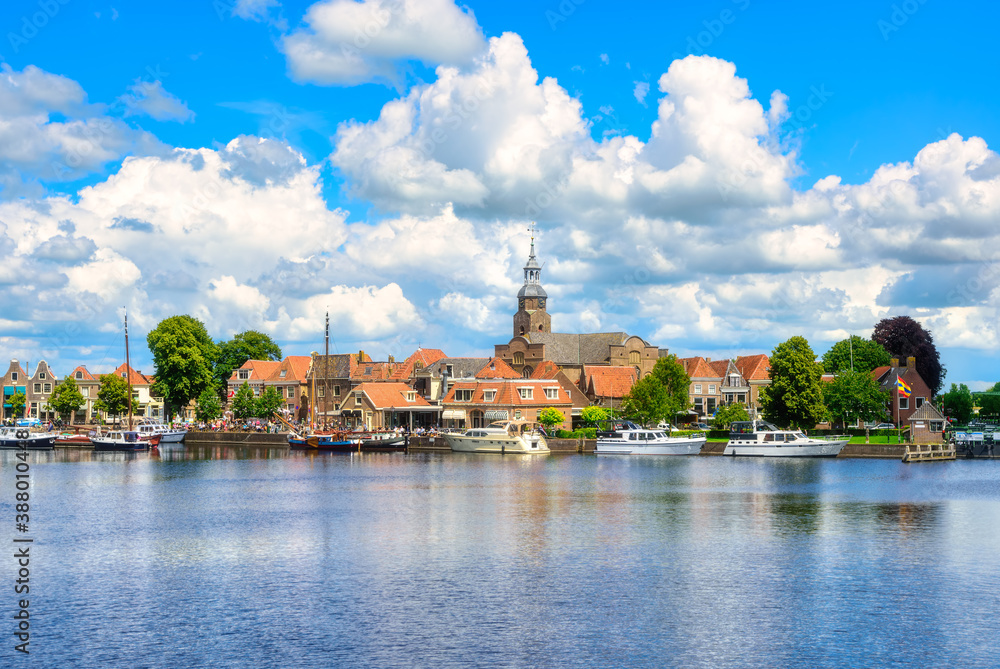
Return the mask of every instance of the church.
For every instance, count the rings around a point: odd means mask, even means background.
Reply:
[[[529,257],[524,269],[524,283],[517,295],[517,311],[513,317],[513,337],[508,343],[495,345],[495,356],[503,360],[523,377],[529,378],[542,362],[550,361],[556,364],[571,381],[586,392],[591,382],[589,367],[616,368],[638,380],[650,373],[660,356],[668,354],[638,337],[622,332],[576,334],[552,332],[550,315],[547,311],[547,295],[541,284],[541,268],[535,256],[534,236],[532,236]]]

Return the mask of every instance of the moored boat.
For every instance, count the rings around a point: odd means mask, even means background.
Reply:
[[[443,435],[453,452],[516,454],[539,453],[549,453],[550,450],[543,435],[536,431],[524,431],[525,421],[500,421],[485,427],[468,429],[463,433],[450,433]]]
[[[642,428],[629,421],[616,421],[605,430],[598,432],[595,453],[601,455],[697,455],[706,442],[706,435],[680,436],[676,437],[670,436],[671,427],[650,429]]]
[[[371,433],[337,432],[332,434],[315,434],[307,436],[301,436],[291,432],[288,437],[289,446],[293,449],[337,452],[368,451],[394,451],[405,450],[407,441],[405,436],[394,433]]]
[[[823,439],[806,436],[801,430],[781,430],[766,421],[734,421],[730,427],[729,441],[723,455],[777,457],[837,457],[850,438],[839,438]]]
[[[183,442],[187,432],[183,430],[172,429],[157,420],[149,418],[145,418],[135,429],[147,439],[153,435],[159,435],[159,443],[178,443]]]
[[[27,449],[36,450],[54,448],[56,434],[46,432],[32,432],[28,427],[14,427],[6,426],[0,428],[0,449]]]
[[[105,435],[90,437],[96,451],[144,451],[157,446],[159,442],[159,435],[154,435],[145,439],[139,432],[130,430],[112,431]]]

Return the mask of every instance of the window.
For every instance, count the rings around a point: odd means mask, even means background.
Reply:
[[[921,397],[917,397],[915,406],[916,408],[920,408],[924,404],[925,398]]]
[[[39,379],[41,380],[45,380],[46,378],[46,373],[44,372],[40,372],[39,375]]]
[[[638,365],[640,362],[640,352],[636,351],[629,352],[628,360],[630,365]]]
[[[697,396],[694,400],[694,409],[697,414],[702,415],[703,413],[703,398]]]
[[[296,398],[295,397],[295,386],[289,386],[287,389],[287,398],[292,399]]]
[[[524,356],[523,352],[515,352],[513,358],[513,363],[515,366],[524,365]]]
[[[716,394],[716,385],[714,384],[709,384],[708,389],[709,387],[708,394],[712,395]]]
[[[49,383],[45,383],[43,387],[43,392],[46,393],[50,393],[51,391],[51,384]]]
[[[325,389],[322,385],[318,390],[318,396],[324,398],[325,398]]]
[[[694,383],[694,394],[701,394],[702,392],[702,384],[700,384],[696,383],[695,385]]]
[[[729,374],[729,385],[735,387],[741,386],[740,375],[738,374]]]
[[[714,415],[716,408],[716,398],[711,397],[707,399],[707,414]]]
[[[39,383],[35,383],[34,386],[34,393],[38,394],[41,393],[41,384]]]
[[[908,398],[899,398],[899,409],[903,410],[904,409],[909,409]]]
[[[472,402],[472,397],[473,391],[470,389],[459,389],[455,391],[455,395],[454,397],[456,402]]]
[[[250,370],[246,369],[239,369],[238,372],[238,380],[245,380],[249,379]]]
[[[356,394],[355,397],[355,407],[362,406],[362,398],[360,394]]]
[[[260,396],[261,392],[261,390],[260,386],[254,386],[253,389],[254,396]]]
[[[416,398],[416,392],[414,391],[407,391],[406,394],[406,401],[409,402],[415,402]]]
[[[285,378],[287,373],[287,370],[281,370],[279,377],[280,378]]]
[[[521,388],[518,388],[519,395],[521,399],[529,400],[533,399],[533,388],[529,387],[525,387]]]
[[[522,418],[522,414],[521,410],[515,410],[515,420],[519,420]]]
[[[558,400],[558,388],[544,388],[546,399],[553,400]]]
[[[449,364],[447,365],[446,366],[446,374],[449,376],[453,376],[453,365]]]
[[[84,388],[80,388],[81,395],[84,397],[89,397],[90,393],[90,388],[88,387],[82,387]]]
[[[17,372],[13,372],[12,374],[11,372],[11,381],[13,382],[17,382],[18,380],[18,374]]]
[[[367,375],[371,375],[373,367],[371,366],[366,366],[366,368],[364,374]]]
[[[335,385],[334,388],[334,395],[338,397],[340,396],[340,387],[339,385]]]
[[[30,417],[37,417],[37,403],[33,402],[30,405]]]
[[[491,402],[495,401],[496,394],[497,390],[485,390],[483,398],[484,402]]]
[[[75,378],[78,380],[82,380],[83,379],[83,375],[82,371],[77,371],[75,374]]]

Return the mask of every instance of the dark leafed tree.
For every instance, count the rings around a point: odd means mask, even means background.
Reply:
[[[169,317],[162,321],[147,336],[147,343],[154,360],[156,380],[152,391],[166,399],[169,414],[184,407],[193,399],[198,397],[204,389],[212,385],[213,364],[217,357],[217,347],[209,336],[203,322],[187,315]]]
[[[878,342],[860,337],[855,335],[834,344],[822,357],[825,373],[834,374],[845,371],[869,372],[881,366],[888,366],[890,362],[890,355]]]
[[[75,381],[70,375],[63,382],[57,385],[48,401],[49,406],[63,418],[69,417],[71,424],[73,418],[78,411],[85,405],[86,401],[78,387]]]
[[[876,325],[871,339],[880,344],[894,357],[904,359],[911,356],[916,358],[916,370],[935,396],[943,386],[946,369],[941,363],[939,354],[934,344],[931,333],[923,328],[918,322],[908,316],[900,316],[892,318],[884,319]]]
[[[766,418],[781,426],[794,426],[800,428],[812,428],[823,419],[826,413],[821,386],[822,366],[816,362],[815,354],[804,337],[795,336],[775,347],[770,357],[770,370],[771,384],[761,389],[760,401]]]

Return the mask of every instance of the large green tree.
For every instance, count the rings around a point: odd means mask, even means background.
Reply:
[[[728,429],[729,425],[735,421],[750,421],[750,416],[745,404],[735,402],[718,409],[714,418],[714,428],[718,430]]]
[[[548,407],[539,411],[537,417],[537,422],[547,428],[550,428],[563,423],[565,419],[563,413],[553,407]]]
[[[872,375],[866,371],[852,371],[847,370],[838,372],[832,382],[823,385],[823,399],[833,419],[842,421],[846,427],[859,420],[867,422],[881,421],[886,417],[887,405],[891,397],[890,393],[882,390],[880,385]]]
[[[47,404],[58,414],[65,419],[68,416],[71,423],[76,413],[87,403],[73,377],[69,376],[54,388]]]
[[[875,326],[872,339],[880,344],[894,357],[902,359],[912,356],[916,358],[916,370],[931,390],[933,396],[942,389],[947,369],[941,364],[939,354],[934,344],[931,333],[923,328],[918,322],[908,316],[897,317],[884,319]]]
[[[843,371],[850,371],[869,372],[881,366],[889,366],[891,357],[879,342],[852,335],[848,338],[836,343],[823,356],[823,365],[826,373],[833,374]]]
[[[218,394],[211,388],[206,388],[198,397],[196,408],[196,418],[200,421],[211,421],[219,418],[222,414],[222,406]]]
[[[153,388],[153,393],[164,398],[167,405],[167,415],[186,405],[206,388],[211,386],[213,381],[213,366],[217,356],[217,348],[202,322],[188,315],[169,317],[162,321],[147,335],[147,344],[153,356],[156,379]]]
[[[251,329],[237,334],[230,341],[218,341],[217,346],[217,357],[215,363],[214,377],[218,388],[224,390],[234,370],[238,369],[248,360],[265,360],[278,361],[282,360],[282,352],[279,346],[266,334]]]
[[[805,337],[795,336],[774,348],[770,357],[770,369],[771,385],[761,388],[760,401],[766,418],[781,426],[792,426],[805,429],[813,428],[825,415],[821,385],[822,368]]]
[[[268,418],[281,408],[284,403],[284,399],[273,386],[268,386],[256,401],[255,412],[256,417]]]
[[[15,392],[15,393],[5,398],[5,403],[11,405],[11,414],[15,419],[23,417],[27,399],[25,394],[21,392]]]
[[[583,422],[595,427],[598,423],[598,422],[609,418],[609,411],[599,406],[591,405],[582,409],[580,417]]]
[[[668,404],[666,418],[672,423],[676,414],[689,408],[690,404],[689,400],[690,378],[674,354],[659,358],[649,376],[661,384],[667,392],[668,398]]]
[[[968,387],[964,384],[956,384],[952,383],[948,392],[941,396],[941,403],[943,406],[945,415],[953,418],[959,423],[963,424],[969,422],[973,415],[973,397]]]
[[[129,402],[129,385],[126,379],[116,374],[106,374],[100,376],[100,383],[94,408],[114,416],[121,416],[127,414]]]
[[[993,390],[986,393],[981,393],[973,396],[976,403],[980,408],[979,416],[995,420],[1000,417],[1000,391]],[[997,394],[987,394],[989,393],[999,393]]]
[[[671,408],[671,398],[664,385],[650,374],[634,384],[627,395],[622,400],[621,410],[627,417],[645,425],[651,425],[672,417]]]
[[[256,399],[253,392],[248,383],[244,382],[236,391],[232,400],[231,407],[235,418],[239,420],[245,420],[252,417],[256,414],[257,408]]]

